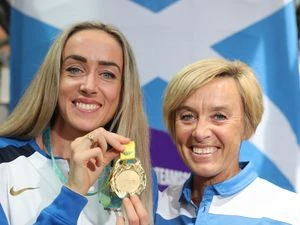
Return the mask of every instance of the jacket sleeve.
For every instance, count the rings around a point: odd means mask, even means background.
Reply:
[[[8,222],[5,214],[1,205],[0,206],[0,224],[3,225],[8,225]]]
[[[78,217],[85,206],[88,200],[83,196],[74,192],[67,188],[68,187],[63,186],[60,193],[52,203],[47,207],[43,209],[36,220],[35,225],[66,225],[77,224]],[[1,216],[1,211],[0,214]]]
[[[155,220],[155,214],[157,210],[158,204],[158,191],[159,193],[158,184],[157,177],[155,172],[152,168],[152,193],[153,197],[152,195],[153,205],[153,215]]]

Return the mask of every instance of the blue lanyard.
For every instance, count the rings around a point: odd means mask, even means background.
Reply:
[[[67,179],[64,175],[61,170],[58,166],[55,159],[53,154],[52,151],[50,141],[50,127],[47,127],[45,131],[43,133],[43,142],[47,151],[48,151],[48,154],[50,154],[52,163],[52,167],[54,171],[59,178],[62,184],[66,184],[67,180]]]

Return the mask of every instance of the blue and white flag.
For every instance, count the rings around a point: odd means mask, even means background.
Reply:
[[[300,190],[300,111],[300,92],[299,87],[297,31],[295,11],[293,0],[252,1],[246,0],[212,0],[208,1],[200,0],[79,0],[53,0],[49,1],[29,0],[12,0],[11,29],[11,100],[10,107],[13,108],[33,77],[53,39],[61,29],[74,22],[85,20],[95,19],[116,25],[124,32],[133,47],[140,71],[146,109],[151,128],[151,151],[153,164],[158,176],[159,183],[162,187],[182,182],[188,175],[188,170],[183,164],[163,125],[162,118],[162,95],[167,83],[174,74],[184,66],[202,58],[218,56],[230,59],[239,59],[250,65],[255,71],[264,91],[265,112],[261,123],[255,135],[242,145],[241,160],[251,160],[255,165],[261,177],[290,190]]]

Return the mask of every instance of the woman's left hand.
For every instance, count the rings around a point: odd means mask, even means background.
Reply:
[[[149,215],[148,214],[141,201],[139,196],[135,195],[131,195],[130,197],[125,197],[122,202],[123,203],[123,207],[127,215],[128,223],[130,225],[149,225],[150,223]],[[117,221],[116,225],[124,225],[125,223],[124,218],[122,217],[117,217]]]

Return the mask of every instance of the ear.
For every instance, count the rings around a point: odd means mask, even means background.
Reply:
[[[243,134],[242,139],[244,140],[248,140],[253,134],[253,130],[247,117],[245,120]]]
[[[244,131],[243,138],[242,136],[243,140],[247,140],[250,139],[251,135],[252,137],[253,132],[249,131],[249,129],[245,129]]]

